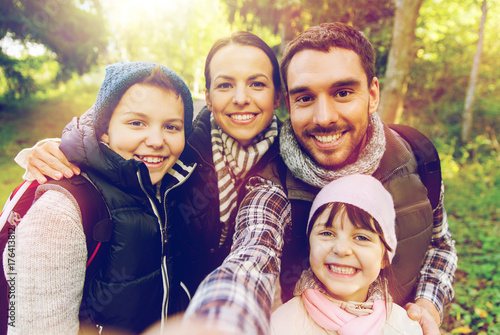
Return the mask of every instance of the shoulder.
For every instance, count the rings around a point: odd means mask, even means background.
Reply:
[[[379,167],[373,176],[381,181],[386,189],[390,192],[394,200],[396,209],[410,206],[415,203],[428,202],[427,191],[422,182],[418,173],[418,165],[415,157],[408,143],[386,125],[383,126],[386,134],[386,149],[381,161]]]
[[[420,326],[417,321],[414,321],[409,318],[405,309],[398,305],[393,302],[390,313],[387,318],[385,326],[381,335],[398,334],[419,335],[423,334],[422,330]]]
[[[378,179],[383,180],[389,178],[395,174],[407,173],[415,173],[417,168],[417,163],[409,144],[394,131],[389,128],[385,123],[384,125],[384,130],[386,141],[386,148],[378,169],[374,174]]]
[[[55,185],[40,185],[37,190],[34,202],[24,217],[16,230],[16,234],[21,234],[25,231],[32,231],[36,234],[41,231],[50,233],[56,231],[60,234],[68,233],[68,237],[75,233],[84,239],[86,238],[83,232],[82,219],[80,209],[76,200],[71,193],[62,187]]]

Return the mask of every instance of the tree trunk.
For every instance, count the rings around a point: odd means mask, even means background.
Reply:
[[[477,49],[474,58],[471,72],[468,85],[464,107],[463,117],[462,122],[462,130],[461,137],[462,143],[466,143],[470,140],[470,136],[472,124],[473,114],[473,106],[475,98],[474,94],[477,84],[479,73],[479,69],[480,65],[483,46],[484,32],[484,28],[486,20],[487,12],[487,0],[483,0],[481,8],[482,10],[482,15],[478,35]]]
[[[416,23],[423,0],[395,0],[396,7],[393,34],[388,60],[387,68],[381,94],[381,101],[378,111],[383,120],[388,123],[398,123],[401,117],[403,110],[403,103],[407,88],[410,72],[415,56],[414,44]]]

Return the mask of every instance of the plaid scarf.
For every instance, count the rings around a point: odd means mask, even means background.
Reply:
[[[220,220],[223,225],[219,246],[224,243],[234,220],[236,214],[237,198],[237,191],[242,181],[247,173],[259,160],[267,151],[273,143],[278,134],[278,125],[276,116],[274,116],[269,126],[256,136],[250,144],[245,147],[241,146],[238,142],[223,131],[217,124],[211,114],[211,137],[213,158],[216,174],[217,172],[220,209]]]

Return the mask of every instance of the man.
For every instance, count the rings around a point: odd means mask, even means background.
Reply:
[[[270,239],[249,238],[242,242],[243,236],[264,222],[276,228],[277,219],[272,215],[284,212],[283,208],[269,207],[279,201],[262,202],[266,199],[283,198],[280,185],[287,195],[291,208],[292,223],[285,230],[280,280],[284,302],[292,297],[293,288],[303,269],[308,267],[305,228],[312,200],[321,187],[341,176],[354,173],[369,174],[379,179],[394,198],[398,239],[398,246],[393,264],[399,295],[394,297],[397,303],[407,307],[409,316],[420,322],[425,334],[438,334],[444,306],[454,297],[452,285],[457,259],[443,205],[443,187],[439,206],[433,212],[417,171],[417,163],[409,145],[389,129],[376,114],[379,101],[379,83],[374,74],[374,50],[363,34],[342,23],[330,23],[313,27],[298,36],[288,44],[283,55],[280,68],[286,91],[286,101],[290,116],[281,129],[280,142],[281,155],[288,169],[285,176],[278,163],[261,176],[268,179],[262,187],[251,185],[249,193],[241,205],[232,252],[221,267],[209,276],[200,286],[187,311],[187,318],[201,317],[213,324],[225,324],[227,332],[235,332],[239,329],[248,334],[250,328],[264,334],[269,325],[258,324],[264,319],[260,310],[253,307],[264,305],[267,313],[274,289],[268,290],[277,274],[277,269],[251,261],[265,257],[265,248],[271,249],[273,255],[280,251],[281,239],[277,245],[271,245]],[[256,212],[260,213],[259,220],[252,220]]]

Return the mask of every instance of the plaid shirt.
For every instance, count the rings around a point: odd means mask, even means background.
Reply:
[[[256,177],[253,180],[253,189],[244,200],[240,209],[236,223],[236,231],[231,253],[221,266],[213,272],[203,281],[192,300],[184,318],[201,317],[209,324],[229,334],[268,334],[272,300],[274,293],[274,285],[280,266],[279,258],[283,244],[283,231],[285,226],[290,223],[290,203],[281,187]],[[426,254],[415,298],[425,298],[434,303],[441,315],[445,305],[453,299],[454,293],[452,285],[457,263],[456,250],[448,228],[446,213],[443,206],[444,188],[442,184],[440,203],[433,213],[433,233],[430,247]],[[261,184],[256,183],[257,178]]]
[[[256,177],[250,179],[249,192],[240,205],[237,217],[231,252],[221,266],[208,275],[200,285],[195,294],[185,314],[185,321],[194,318],[202,318],[207,326],[216,328],[229,334],[268,334],[270,329],[269,322],[274,293],[274,285],[280,270],[280,259],[283,246],[284,227],[291,222],[291,207],[286,195],[281,187],[269,181]]]
[[[421,276],[417,288],[415,299],[421,298],[425,298],[431,301],[436,307],[440,313],[442,319],[445,305],[449,303],[454,297],[453,282],[454,277],[457,266],[457,252],[455,248],[455,241],[452,240],[452,235],[449,230],[447,217],[443,202],[444,198],[444,185],[442,182],[441,187],[440,201],[433,213],[433,233],[430,247],[426,253],[424,261],[420,272]]]

